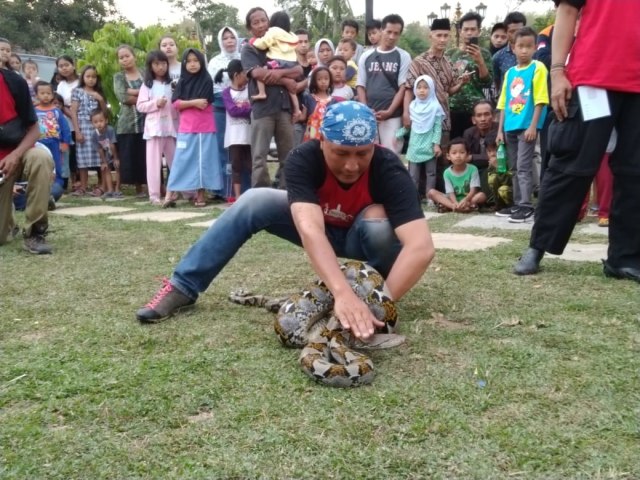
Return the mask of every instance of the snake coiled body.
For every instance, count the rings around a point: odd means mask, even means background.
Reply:
[[[371,383],[376,375],[371,358],[353,349],[367,346],[354,338],[350,331],[343,329],[338,319],[333,316],[334,298],[322,281],[318,280],[301,291],[285,299],[275,299],[264,296],[251,296],[242,291],[231,294],[230,299],[235,302],[246,305],[261,306],[273,311],[280,305],[274,325],[277,336],[284,346],[303,349],[298,360],[302,369],[309,377],[323,384],[335,387],[351,387]],[[397,311],[384,283],[384,278],[374,269],[365,263],[357,261],[348,261],[341,265],[341,269],[357,296],[366,303],[375,317],[386,324],[377,330],[377,334],[389,334],[394,333],[397,320]]]

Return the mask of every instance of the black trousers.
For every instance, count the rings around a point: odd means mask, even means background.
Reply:
[[[579,210],[602,160],[614,126],[618,134],[617,146],[611,157],[610,165],[614,177],[612,206],[610,211],[608,261],[614,267],[640,267],[640,94],[609,91],[608,95],[612,116],[584,122],[580,110],[577,92],[575,90],[568,108],[570,117],[561,122],[553,120],[549,128],[549,148],[551,158],[543,178],[534,224],[530,240],[530,247],[554,254],[561,254],[568,243],[579,214]]]

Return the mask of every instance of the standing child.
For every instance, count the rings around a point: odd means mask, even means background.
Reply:
[[[22,62],[21,58],[18,54],[14,53],[11,53],[9,61],[9,65],[10,69],[11,69],[20,75],[21,74],[22,66]]]
[[[71,98],[73,90],[78,86],[79,80],[73,59],[70,56],[64,55],[57,58],[56,62],[57,74],[60,78],[56,87],[56,93],[62,96],[64,102],[63,111],[71,124],[72,140],[69,150],[69,177],[71,179],[73,191],[80,186],[76,183],[77,179],[77,166],[75,136],[75,129],[73,125],[71,110]]]
[[[68,151],[69,144],[71,141],[71,133],[65,117],[63,113],[54,103],[54,95],[52,86],[46,82],[40,81],[35,84],[35,89],[37,104],[35,108],[38,119],[40,134],[39,142],[46,146],[50,151],[54,161],[55,171],[55,182],[60,188],[62,192],[64,185],[62,154]]]
[[[444,210],[462,213],[468,213],[477,210],[479,206],[486,202],[486,195],[480,191],[480,179],[477,167],[468,163],[470,155],[463,138],[457,137],[448,144],[447,159],[453,164],[444,171],[445,195],[434,188],[428,191],[427,197]]]
[[[146,166],[146,146],[143,136],[144,117],[136,108],[137,101],[140,89],[143,83],[143,76],[136,64],[135,54],[133,48],[127,45],[120,45],[116,50],[118,61],[122,70],[114,75],[113,80],[114,92],[121,105],[116,127],[121,165],[121,183],[135,185],[136,198],[147,198],[142,186],[147,182]]]
[[[120,190],[120,162],[116,146],[116,137],[115,130],[108,123],[106,115],[104,111],[100,109],[95,109],[91,114],[91,121],[94,128],[91,139],[91,144],[98,154],[100,159],[100,164],[103,194],[101,198],[122,198],[123,196]],[[115,187],[113,182],[112,171],[115,171]]]
[[[30,59],[28,59],[23,63],[22,67],[23,75],[29,87],[29,91],[32,99],[35,104],[36,98],[35,84],[41,79],[38,76],[38,66],[36,62]]]
[[[375,49],[378,45],[381,37],[382,31],[382,27],[381,20],[373,19],[366,23],[366,32],[367,38],[369,42],[367,49]]]
[[[331,74],[331,78],[333,87],[331,96],[338,101],[352,100],[355,95],[354,90],[346,82],[347,63],[343,57],[339,56],[334,56],[327,62],[327,66]]]
[[[345,75],[345,79],[348,86],[355,90],[356,87],[358,69],[357,65],[353,59],[356,54],[357,45],[356,41],[351,38],[342,38],[338,44],[336,54],[343,57],[347,64]]]
[[[200,51],[190,48],[183,53],[181,76],[172,97],[174,106],[180,113],[176,152],[168,183],[168,189],[172,191],[182,191],[197,190],[194,206],[199,207],[206,207],[205,190],[219,190],[223,187],[219,160],[217,156],[216,130],[213,113],[213,82],[207,70],[204,56]]]
[[[228,149],[232,172],[233,202],[240,196],[243,175],[250,175],[252,170],[251,133],[250,117],[251,113],[251,105],[249,101],[247,75],[243,70],[240,60],[235,59],[230,61],[227,68],[217,72],[215,82],[221,77],[224,72],[228,73],[231,84],[222,91],[222,97],[226,112],[226,127],[224,135],[224,147]]]
[[[271,16],[270,23],[270,27],[263,37],[251,39],[251,44],[257,49],[262,50],[266,50],[266,55],[269,60],[267,63],[267,68],[274,69],[283,69],[292,68],[298,65],[297,58],[296,47],[299,41],[297,35],[290,32],[290,20],[289,15],[285,12],[276,12]],[[300,119],[301,113],[300,107],[297,95],[295,91],[289,90],[292,108],[292,115],[294,123]],[[252,96],[252,101],[263,100],[267,98],[264,81],[256,81],[258,93]],[[295,85],[295,79],[290,79],[292,87]]]
[[[512,171],[514,204],[510,211],[496,212],[503,217],[509,215],[509,223],[523,223],[533,216],[534,210],[531,199],[533,191],[532,174],[535,148],[538,129],[542,128],[546,114],[546,106],[549,102],[547,79],[547,70],[543,63],[531,59],[536,51],[536,32],[528,27],[524,27],[516,32],[514,50],[518,64],[510,68],[505,74],[500,97],[497,108],[501,111],[497,139],[498,144],[506,142],[510,170]]]
[[[436,164],[435,157],[440,156],[442,152],[440,146],[442,131],[442,126],[445,114],[436,96],[434,79],[427,75],[422,75],[415,80],[413,89],[415,98],[410,102],[409,111],[411,123],[411,129],[409,143],[406,155],[410,175],[418,189],[421,179],[425,179],[427,192],[436,188]],[[407,132],[403,128],[397,133],[403,135]]]
[[[171,168],[175,154],[176,142],[175,138],[177,134],[175,126],[177,115],[171,101],[171,81],[168,70],[169,64],[167,56],[159,50],[153,50],[147,56],[144,82],[141,87],[136,106],[138,111],[146,114],[143,137],[146,141],[146,163],[147,183],[150,202],[154,205],[163,205],[161,199],[161,184],[162,162],[163,155],[166,160],[167,168]],[[167,198],[171,199],[171,194],[167,191]]]
[[[179,50],[175,39],[170,35],[164,35],[160,40],[158,44],[158,49],[164,53],[167,56],[169,64],[168,73],[172,83],[172,88],[174,88],[180,76],[181,68],[181,64],[179,60]]]
[[[305,96],[305,103],[306,109],[309,113],[307,121],[307,127],[302,140],[305,141],[321,138],[320,130],[326,109],[332,98],[333,85],[330,70],[326,67],[318,67],[311,72],[309,83],[309,94]]]
[[[66,151],[61,151],[61,174],[63,181],[63,191],[66,189],[70,175],[70,170],[69,161],[70,151],[73,145],[69,145]],[[54,93],[53,105],[62,112],[64,112],[64,100],[60,94]],[[70,140],[72,141],[73,137],[72,132],[72,125],[70,120],[67,116],[63,114],[63,120],[66,125],[66,129],[70,132]]]
[[[76,157],[81,186],[71,195],[78,196],[83,196],[87,194],[88,184],[88,169],[100,167],[100,157],[91,142],[93,127],[91,121],[91,112],[97,108],[106,109],[106,105],[98,73],[94,65],[86,65],[81,72],[78,87],[73,90],[72,94],[71,109],[73,126],[76,133]],[[93,195],[101,195],[105,192],[96,188]]]

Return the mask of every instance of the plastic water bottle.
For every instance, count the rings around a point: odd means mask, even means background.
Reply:
[[[505,144],[501,143],[498,147],[497,152],[497,173],[502,174],[507,173],[508,169],[507,162],[507,154]]]

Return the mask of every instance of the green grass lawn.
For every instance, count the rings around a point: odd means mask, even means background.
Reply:
[[[409,338],[405,346],[372,353],[378,376],[372,385],[350,390],[333,389],[312,383],[297,367],[298,352],[281,347],[273,331],[273,314],[229,303],[227,293],[240,286],[269,295],[289,294],[314,277],[302,250],[264,233],[253,238],[200,299],[195,310],[156,326],[140,326],[133,313],[148,300],[202,230],[185,225],[198,219],[165,224],[109,220],[106,216],[76,217],[56,216],[51,219],[53,255],[37,257],[22,251],[19,240],[0,248],[0,478],[241,478],[377,479],[472,478],[640,478],[640,299],[636,283],[603,278],[600,264],[545,260],[542,274],[518,279],[509,270],[528,241],[528,233],[507,231],[488,234],[514,239],[511,243],[481,252],[440,251],[421,282],[399,304],[400,332]],[[477,233],[452,227],[463,217],[450,214],[430,221],[433,232]],[[605,237],[579,236],[578,241],[600,243]],[[127,200],[116,205],[152,209]],[[89,205],[88,201],[64,199],[75,204]]]

